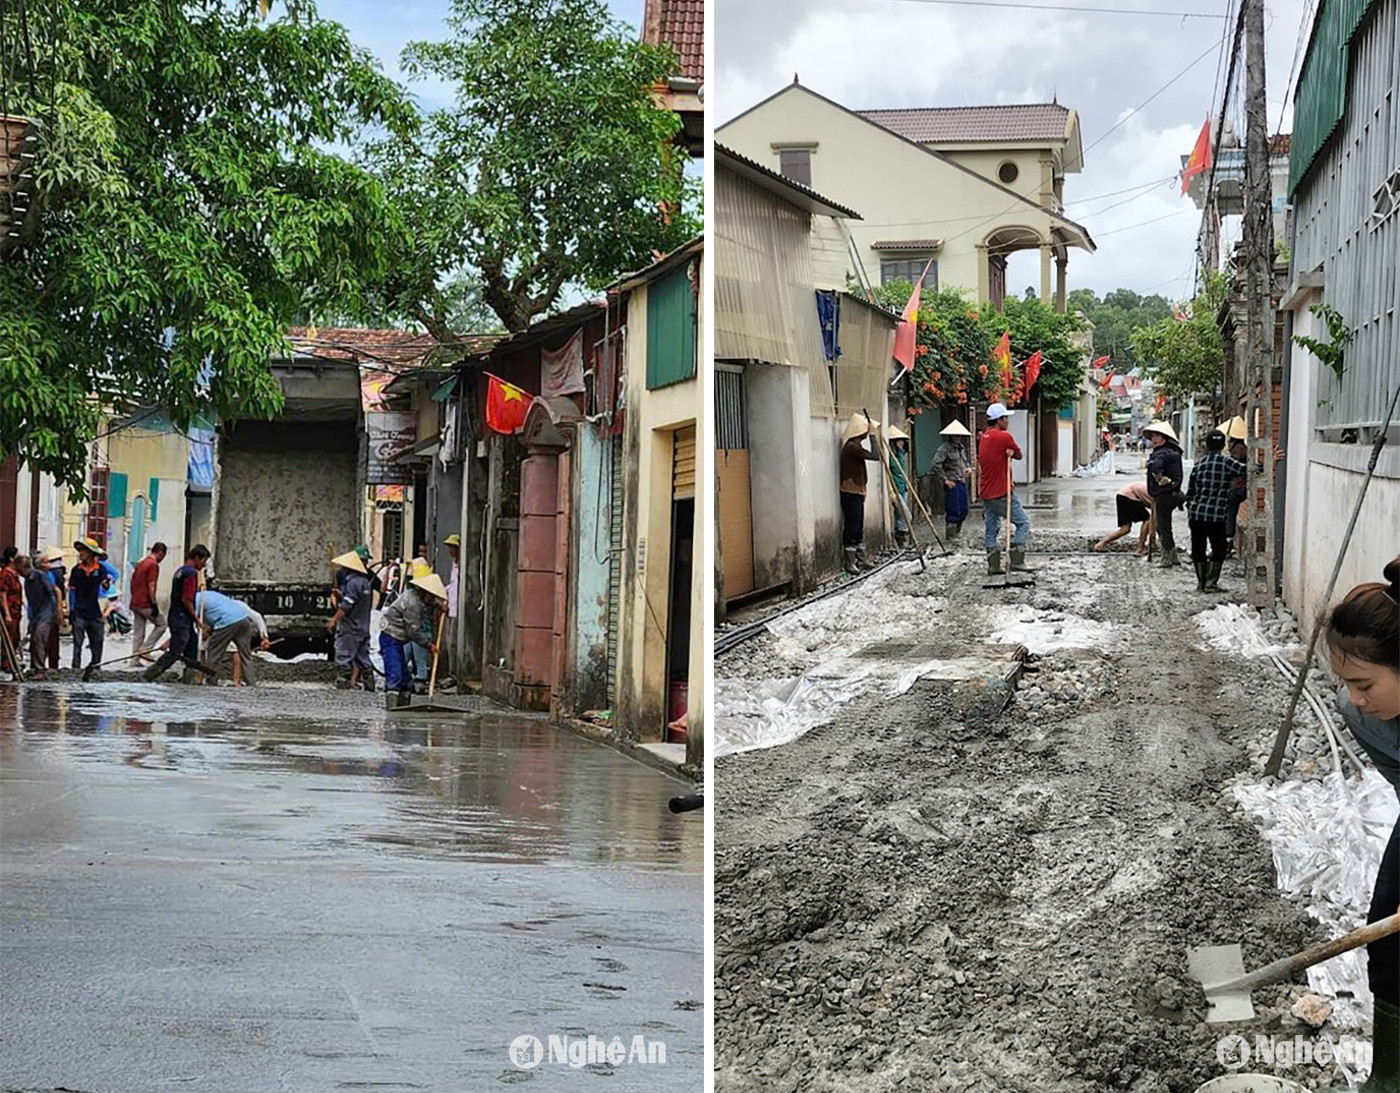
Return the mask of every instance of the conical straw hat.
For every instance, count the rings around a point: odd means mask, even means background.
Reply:
[[[1247,427],[1244,418],[1240,416],[1234,416],[1217,426],[1229,439],[1247,440]]]
[[[960,437],[965,437],[971,435],[970,431],[959,420],[955,420],[941,431],[940,435]]]
[[[364,574],[368,573],[360,557],[354,551],[350,551],[336,557],[331,560],[333,565],[337,565]]]
[[[1143,428],[1142,432],[1146,433],[1153,432],[1159,433],[1167,438],[1179,447],[1180,443],[1176,433],[1173,428],[1169,423],[1162,421],[1155,421]]]
[[[448,593],[440,577],[435,573],[430,573],[424,576],[415,579],[410,583],[439,599],[448,600]]]
[[[888,440],[893,440],[902,439],[908,441],[909,435],[898,427],[891,425],[886,430],[886,436]]]
[[[859,438],[865,437],[870,432],[870,422],[863,413],[857,412],[852,415],[845,429],[843,436],[843,443]]]

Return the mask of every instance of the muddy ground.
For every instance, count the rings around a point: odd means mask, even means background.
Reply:
[[[922,680],[899,696],[869,695],[830,708],[830,721],[783,746],[720,756],[716,762],[716,1070],[719,1090],[896,1090],[1177,1093],[1222,1073],[1216,1046],[1224,1033],[1312,1034],[1288,1012],[1301,983],[1255,991],[1256,1020],[1246,1027],[1205,1024],[1201,990],[1186,974],[1187,947],[1238,941],[1249,968],[1321,939],[1319,926],[1277,892],[1270,852],[1227,788],[1239,773],[1258,769],[1288,699],[1283,681],[1256,661],[1208,650],[1192,617],[1221,601],[1198,593],[1190,565],[1164,572],[1121,553],[1042,555],[1036,586],[1012,591],[984,590],[979,526],[967,525],[975,540],[922,575],[907,562],[836,599],[821,621],[762,635],[716,661],[717,689],[785,677],[869,635],[889,642],[882,620],[897,619],[909,642],[958,639],[968,646],[1022,632],[1033,653],[1013,693],[970,695],[962,685]],[[1035,544],[1065,549],[1086,543],[1093,522],[1037,533]],[[1295,757],[1308,772],[1327,767],[1318,735],[1303,733]],[[1243,595],[1237,562],[1226,568],[1227,600]],[[1331,1070],[1301,1074],[1310,1082],[1331,1082]]]

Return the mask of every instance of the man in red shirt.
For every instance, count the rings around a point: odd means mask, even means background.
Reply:
[[[988,574],[995,575],[1002,573],[1002,561],[999,538],[1002,520],[1009,516],[1015,528],[1010,554],[1009,569],[1015,571],[1030,571],[1025,563],[1025,546],[1030,532],[1030,522],[1011,488],[1011,460],[1023,459],[1023,454],[1008,429],[1011,412],[1001,403],[992,403],[987,410],[988,427],[981,437],[978,450],[979,476],[979,494],[983,502],[985,529],[985,546],[988,553]]]
[[[157,593],[160,565],[168,553],[166,544],[158,542],[152,546],[148,555],[135,566],[132,577],[130,605],[134,616],[133,639],[133,650],[151,659],[151,651],[166,631],[166,625],[160,614],[157,599]],[[148,641],[147,636],[148,622],[152,629]]]

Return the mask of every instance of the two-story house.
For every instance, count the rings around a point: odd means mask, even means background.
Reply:
[[[876,285],[899,277],[914,280],[927,265],[929,286],[958,286],[998,305],[1005,295],[1007,256],[1019,251],[1040,252],[1040,299],[1064,309],[1070,249],[1095,250],[1089,231],[1063,214],[1065,175],[1082,171],[1083,151],[1077,112],[1056,103],[1042,104],[856,111],[795,82],[719,127],[717,138],[736,151],[836,201],[861,210],[864,221],[832,221],[830,230],[846,233],[846,238],[814,242],[814,252],[831,256],[817,277],[844,288],[847,269]]]

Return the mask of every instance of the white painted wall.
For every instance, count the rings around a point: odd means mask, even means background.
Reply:
[[[1319,616],[1356,584],[1381,580],[1383,567],[1400,552],[1400,450],[1391,444],[1383,448],[1330,603],[1323,597],[1365,475],[1370,445],[1318,443],[1314,429],[1321,363],[1295,342],[1292,348],[1288,435],[1284,438],[1286,485],[1282,571],[1284,601],[1307,631]],[[1294,335],[1328,339],[1322,323],[1306,309],[1317,298],[1311,294],[1295,302]]]

